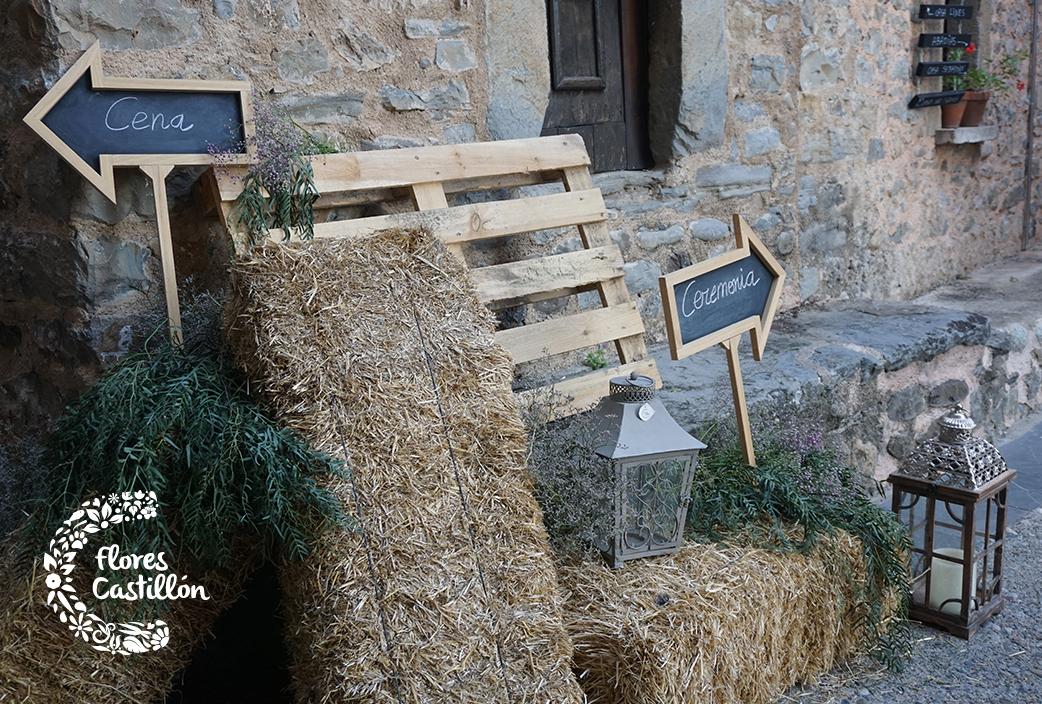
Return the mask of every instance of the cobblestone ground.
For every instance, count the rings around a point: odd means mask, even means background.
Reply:
[[[841,664],[815,685],[790,689],[775,704],[938,704],[943,703],[1042,704],[1042,509],[1035,509],[1008,528],[1004,589],[1008,602],[1002,613],[993,616],[968,642],[927,626],[915,626],[916,642],[912,658],[902,673],[894,674],[869,661],[857,660]]]

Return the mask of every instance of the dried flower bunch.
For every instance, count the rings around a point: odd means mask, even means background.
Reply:
[[[957,90],[987,92],[993,92],[1008,97],[1014,87],[1019,91],[1025,90],[1025,83],[1019,79],[1021,62],[1027,58],[1029,54],[1026,50],[1005,53],[996,59],[984,59],[973,62],[978,48],[972,43],[964,49],[958,48],[948,51],[947,61],[969,61],[971,64],[966,74],[962,76],[948,76],[944,78],[944,89],[949,90]]]
[[[211,145],[209,151],[216,165],[227,164],[251,147],[255,148],[255,157],[243,179],[243,188],[239,197],[235,213],[238,223],[246,228],[252,244],[266,236],[270,228],[283,229],[287,240],[294,229],[302,239],[313,239],[314,227],[313,206],[319,195],[314,184],[314,176],[309,156],[334,152],[333,148],[319,141],[295,122],[286,106],[276,101],[259,100],[255,95],[252,135],[228,152]]]

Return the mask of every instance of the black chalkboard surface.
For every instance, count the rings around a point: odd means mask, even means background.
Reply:
[[[754,251],[749,256],[688,280],[677,282],[673,287],[680,330],[681,344],[687,344],[753,316],[760,316],[765,312],[774,277]]]
[[[968,72],[969,62],[961,61],[954,61],[950,62],[920,62],[918,63],[915,75],[922,77],[953,76],[965,75]]]
[[[41,121],[96,171],[99,167],[99,155],[107,154],[206,154],[211,143],[223,150],[236,150],[244,139],[243,120],[239,94],[230,92],[202,92],[95,90],[91,84],[90,73],[85,73],[68,91]]]
[[[958,90],[935,93],[927,93],[914,95],[908,105],[908,109],[922,108],[926,107],[947,105],[959,102],[966,91]]]
[[[919,6],[918,18],[923,19],[970,19],[973,15],[973,6],[969,5],[931,5],[923,4]]]
[[[966,48],[971,44],[972,38],[971,34],[926,33],[925,33],[919,34],[918,47],[923,48]]]

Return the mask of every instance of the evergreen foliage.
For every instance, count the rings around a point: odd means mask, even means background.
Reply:
[[[315,482],[321,472],[341,473],[340,465],[329,456],[313,451],[296,433],[278,426],[248,395],[245,381],[237,376],[228,357],[214,344],[219,337],[215,329],[188,334],[184,343],[175,349],[167,340],[165,321],[142,349],[127,356],[67,410],[47,444],[41,461],[49,469],[43,494],[20,542],[30,558],[41,553],[57,527],[85,499],[137,491],[156,491],[161,509],[155,520],[123,523],[111,537],[125,553],[168,552],[179,569],[200,571],[229,565],[237,540],[247,536],[267,558],[302,558],[308,553],[310,540],[326,527],[347,521],[334,497]],[[199,318],[191,305],[186,306],[186,330],[192,329],[188,322]]]

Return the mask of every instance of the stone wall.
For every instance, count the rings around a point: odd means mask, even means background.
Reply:
[[[318,136],[345,149],[368,149],[485,140],[489,85],[484,49],[486,10],[483,4],[442,0],[370,0],[366,2],[320,2],[309,0],[97,0],[13,0],[0,17],[0,248],[0,425],[52,418],[93,380],[105,365],[127,351],[133,343],[130,325],[161,291],[153,196],[147,178],[135,169],[117,169],[117,203],[113,205],[72,170],[20,120],[58,78],[95,40],[102,43],[105,73],[118,77],[250,79],[260,101],[276,97],[288,105],[295,119]],[[220,288],[227,256],[222,235],[193,188],[199,169],[180,169],[168,181],[178,276],[210,289]],[[530,59],[532,74],[542,82],[548,70]],[[528,117],[545,110],[545,90],[541,106],[536,99]],[[545,29],[528,20],[531,31],[545,33]],[[523,43],[525,33],[514,31],[515,42]]]
[[[841,298],[909,299],[1019,247],[1024,205],[1025,95],[989,105],[987,122],[999,125],[999,139],[973,145],[936,145],[939,109],[906,110],[911,94],[941,89],[936,78],[917,85],[911,75],[919,25],[907,0],[657,0],[649,3],[651,143],[656,169],[597,175],[610,210],[612,236],[625,252],[629,290],[636,295],[653,340],[665,339],[656,276],[733,247],[730,213],[741,212],[789,271],[782,307]],[[538,135],[550,88],[543,0],[94,0],[12,0],[0,24],[0,268],[0,416],[53,415],[130,343],[127,324],[159,281],[151,191],[144,176],[132,170],[118,171],[119,204],[110,205],[21,124],[21,118],[84,48],[100,39],[109,75],[169,78],[250,78],[261,99],[279,97],[303,126],[345,149],[373,149]],[[171,181],[178,272],[216,287],[227,255],[214,220],[206,218],[191,182],[198,171],[184,169]],[[1028,46],[1029,4],[1023,0],[980,8],[978,44],[984,56]],[[518,245],[565,251],[576,244],[574,233],[549,232]],[[527,313],[532,320],[553,313],[551,302]],[[477,261],[494,260],[494,253],[477,252]]]

